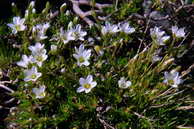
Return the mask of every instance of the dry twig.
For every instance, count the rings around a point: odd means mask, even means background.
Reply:
[[[117,129],[107,123],[106,121],[105,123],[105,120],[99,118],[99,120],[103,125],[105,129],[107,129],[107,127],[111,129]]]
[[[188,4],[190,5],[185,5],[181,6],[174,11],[176,12],[177,14],[180,10],[188,8],[194,8],[194,4]]]
[[[78,1],[74,0],[70,0],[70,1],[73,5],[73,11],[80,17],[88,24],[91,26],[95,23],[90,19],[87,17],[89,16],[93,15],[91,14],[95,12],[96,13],[98,13],[102,11],[102,8],[108,7],[111,5],[109,4],[103,4],[95,3],[91,1],[87,0],[80,0]],[[80,5],[86,5],[94,7],[95,7],[99,10],[92,10],[84,12],[80,7]]]
[[[134,114],[135,115],[139,117],[139,118],[146,119],[149,121],[153,121],[153,120],[146,117],[136,112],[133,112]]]
[[[191,72],[194,68],[194,64],[192,64],[189,68],[181,73],[181,78],[182,78]]]
[[[194,127],[193,126],[187,127],[189,126],[185,127],[187,126],[180,126],[182,125],[178,126],[175,128],[180,129],[194,129]]]
[[[194,108],[194,106],[180,106],[182,107],[178,107],[177,110],[193,110]]]
[[[7,83],[11,83],[15,81],[0,81],[0,87],[12,93],[14,93],[14,90],[13,90],[3,84]]]

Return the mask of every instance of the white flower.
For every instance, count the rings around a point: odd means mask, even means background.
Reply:
[[[179,77],[179,72],[175,71],[170,71],[172,72],[164,72],[164,76],[165,80],[162,82],[165,83],[175,88],[177,88],[179,84],[181,84],[183,82],[180,76]]]
[[[6,24],[12,29],[12,33],[15,34],[19,31],[23,31],[27,28],[26,27],[24,24],[25,20],[23,17],[22,19],[19,17],[13,17],[13,23]]]
[[[176,26],[172,26],[171,30],[172,30],[173,35],[176,35],[174,36],[178,38],[185,37],[185,35],[184,28],[180,28],[180,29]]]
[[[90,64],[89,61],[88,61],[91,55],[91,50],[86,50],[84,49],[84,45],[83,44],[79,46],[79,49],[78,49],[75,47],[76,54],[73,54],[74,58],[78,59],[77,60],[77,65],[80,66],[84,65],[87,66]]]
[[[84,40],[84,36],[88,35],[87,34],[87,32],[81,30],[81,25],[79,24],[77,25],[75,25],[77,26],[73,28],[68,31],[72,32],[72,36],[73,36],[75,40],[79,40],[83,41]]]
[[[118,26],[113,24],[113,25],[108,22],[106,22],[104,27],[103,25],[101,31],[101,32],[104,36],[105,35],[108,33],[113,33],[111,34],[119,32],[120,30]]]
[[[152,57],[152,62],[154,63],[159,61],[163,58],[160,56],[159,55],[162,49],[158,49],[157,51],[156,49],[156,53],[155,51]]]
[[[93,45],[95,41],[94,42],[94,38],[90,37],[88,39],[89,44],[92,45]]]
[[[157,44],[162,45],[166,45],[164,44],[168,39],[169,41],[170,36],[164,36],[165,32],[160,30],[158,27],[155,27],[150,29],[150,34],[152,38]]]
[[[38,53],[46,53],[46,49],[44,49],[44,43],[42,46],[41,43],[36,43],[34,46],[30,46],[28,47],[31,52],[32,52],[32,55],[36,55]]]
[[[43,86],[45,85],[41,86],[38,88],[33,88],[32,91],[36,96],[37,99],[41,99],[45,97],[46,93],[45,92],[45,86]]]
[[[50,24],[49,23],[45,23],[43,24],[39,24],[33,27],[32,30],[33,35],[36,40],[39,41],[43,40],[47,38],[46,34],[45,36],[47,30],[50,26]]]
[[[29,57],[26,55],[22,55],[22,60],[18,62],[17,61],[17,65],[22,67],[27,68],[29,64],[30,63],[31,63],[32,56],[29,56]]]
[[[33,66],[31,69],[27,70],[24,71],[25,78],[24,79],[25,82],[31,81],[35,81],[43,74],[38,72],[37,71],[37,67]]]
[[[153,54],[152,61],[154,63],[159,61],[163,58],[158,55],[156,53],[154,56]]]
[[[127,34],[131,34],[131,33],[135,32],[135,28],[131,27],[130,27],[128,22],[122,24],[120,23],[119,22],[118,26],[121,32],[123,32]]]
[[[65,44],[69,42],[70,41],[75,40],[75,36],[74,38],[73,33],[72,31],[68,31],[64,32],[63,28],[60,28],[60,30],[59,39]]]
[[[89,93],[93,87],[94,88],[97,84],[97,82],[95,81],[93,81],[93,76],[92,75],[88,75],[86,79],[82,78],[79,79],[79,82],[81,86],[77,89],[78,94],[79,93],[85,91],[85,93]]]
[[[67,70],[64,68],[63,68],[59,71],[62,73],[63,73]]]
[[[48,55],[46,55],[46,49],[44,49],[44,43],[42,46],[40,43],[36,43],[35,46],[30,46],[29,49],[30,49],[32,53],[32,57],[34,58],[31,59],[33,63],[37,63],[38,66],[41,67],[44,60],[45,61],[48,57]]]
[[[57,51],[57,45],[51,45],[50,47],[51,51],[54,51],[52,52]]]
[[[36,54],[38,55],[34,55],[31,61],[34,63],[36,63],[40,68],[42,65],[44,60],[45,61],[46,60],[48,56],[45,54]]]
[[[125,89],[129,87],[130,85],[131,87],[131,81],[128,81],[124,78],[126,77],[121,77],[119,81],[118,82],[119,88]]]

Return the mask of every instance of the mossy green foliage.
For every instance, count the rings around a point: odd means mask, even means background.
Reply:
[[[171,129],[175,128],[179,125],[191,126],[194,122],[193,116],[194,112],[189,110],[183,110],[179,107],[188,106],[194,106],[191,102],[193,98],[189,89],[184,84],[179,88],[173,88],[163,83],[164,78],[163,71],[179,68],[175,63],[167,64],[164,63],[174,56],[175,57],[180,54],[185,50],[186,46],[177,50],[169,43],[164,50],[164,58],[159,62],[153,63],[152,58],[154,52],[158,47],[156,44],[150,41],[150,47],[145,51],[140,50],[137,54],[138,49],[130,45],[138,43],[136,35],[145,35],[138,29],[142,27],[134,23],[130,23],[136,27],[136,33],[128,35],[122,33],[103,36],[100,33],[100,26],[89,28],[86,24],[83,28],[87,30],[88,36],[95,38],[95,43],[91,46],[87,40],[81,41],[71,41],[67,44],[59,43],[59,47],[56,52],[49,52],[51,44],[56,44],[56,41],[49,41],[50,38],[58,33],[60,27],[66,29],[69,22],[75,19],[74,13],[70,13],[69,15],[61,14],[52,20],[48,20],[47,16],[49,11],[47,6],[41,14],[34,14],[29,16],[26,22],[28,27],[27,31],[22,32],[15,36],[0,39],[0,69],[10,69],[10,80],[20,79],[15,85],[18,90],[12,95],[20,101],[16,110],[6,119],[8,123],[15,123],[21,129],[52,129],[56,128],[65,129],[102,129],[107,124],[103,124],[102,120],[114,127],[120,129],[156,129]],[[36,83],[30,82],[23,82],[23,77],[22,68],[14,64],[21,59],[21,54],[30,54],[28,47],[34,43],[30,38],[31,30],[33,26],[47,21],[52,25],[47,32],[49,38],[45,40],[43,42],[48,53],[48,58],[39,70],[42,74],[41,78]],[[141,7],[142,0],[133,0],[127,3],[122,1],[118,6],[118,11],[114,12],[114,6],[105,10],[105,13],[114,13],[111,17],[114,23],[124,20],[132,13],[137,13]],[[89,67],[84,66],[80,67],[76,66],[76,61],[72,56],[75,52],[74,47],[84,43],[87,49],[93,49]],[[83,93],[77,93],[76,90],[79,86],[79,78],[87,76],[89,74],[94,75],[94,79],[98,85],[87,94]],[[46,96],[42,99],[36,99],[31,89],[42,84],[46,85]],[[120,89],[118,86],[118,80],[124,76],[133,83],[128,89]],[[4,25],[0,30],[3,36],[13,36],[5,30],[8,28]],[[96,48],[100,48],[105,52],[101,57]],[[11,40],[15,44],[20,45],[20,48],[13,48]],[[81,22],[80,20],[72,22],[75,25]],[[61,69],[65,69],[65,72],[61,72]],[[98,35],[101,39],[97,40]]]

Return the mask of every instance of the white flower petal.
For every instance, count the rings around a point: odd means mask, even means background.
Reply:
[[[131,86],[132,82],[131,84],[131,81],[127,81],[126,84],[127,87]]]
[[[77,90],[78,93],[83,92],[85,89],[83,87],[79,87]]]
[[[85,79],[84,78],[81,78],[80,77],[79,82],[81,85],[85,84]]]
[[[90,63],[86,60],[85,62],[81,63],[81,65],[89,66]]]
[[[92,89],[85,89],[85,93],[89,93],[91,90]]]
[[[92,89],[93,88],[97,85],[97,82],[91,82]]]
[[[92,75],[88,75],[86,79],[88,83],[90,83],[94,80],[93,79]]]

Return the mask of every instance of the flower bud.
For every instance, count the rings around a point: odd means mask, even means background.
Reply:
[[[36,9],[34,7],[32,10],[32,13],[36,14],[34,13],[36,13]]]
[[[73,26],[73,22],[71,22],[73,21],[69,22],[68,27],[68,29],[71,29]]]
[[[12,1],[11,6],[15,6],[15,3],[13,2]]]
[[[77,16],[73,19],[73,23],[76,24],[77,24],[78,20],[78,17]]]
[[[165,69],[174,62],[174,58],[169,58],[171,59],[166,60],[162,65],[159,70],[160,71],[164,70]]]
[[[63,13],[65,10],[67,6],[66,2],[65,4],[64,2],[60,7],[60,13]]]
[[[55,45],[51,45],[51,51],[53,52],[57,51],[57,46]]]
[[[70,11],[68,9],[65,13],[65,15],[69,16],[70,15]]]
[[[35,1],[31,1],[29,5],[29,8],[34,8],[35,4]]]

